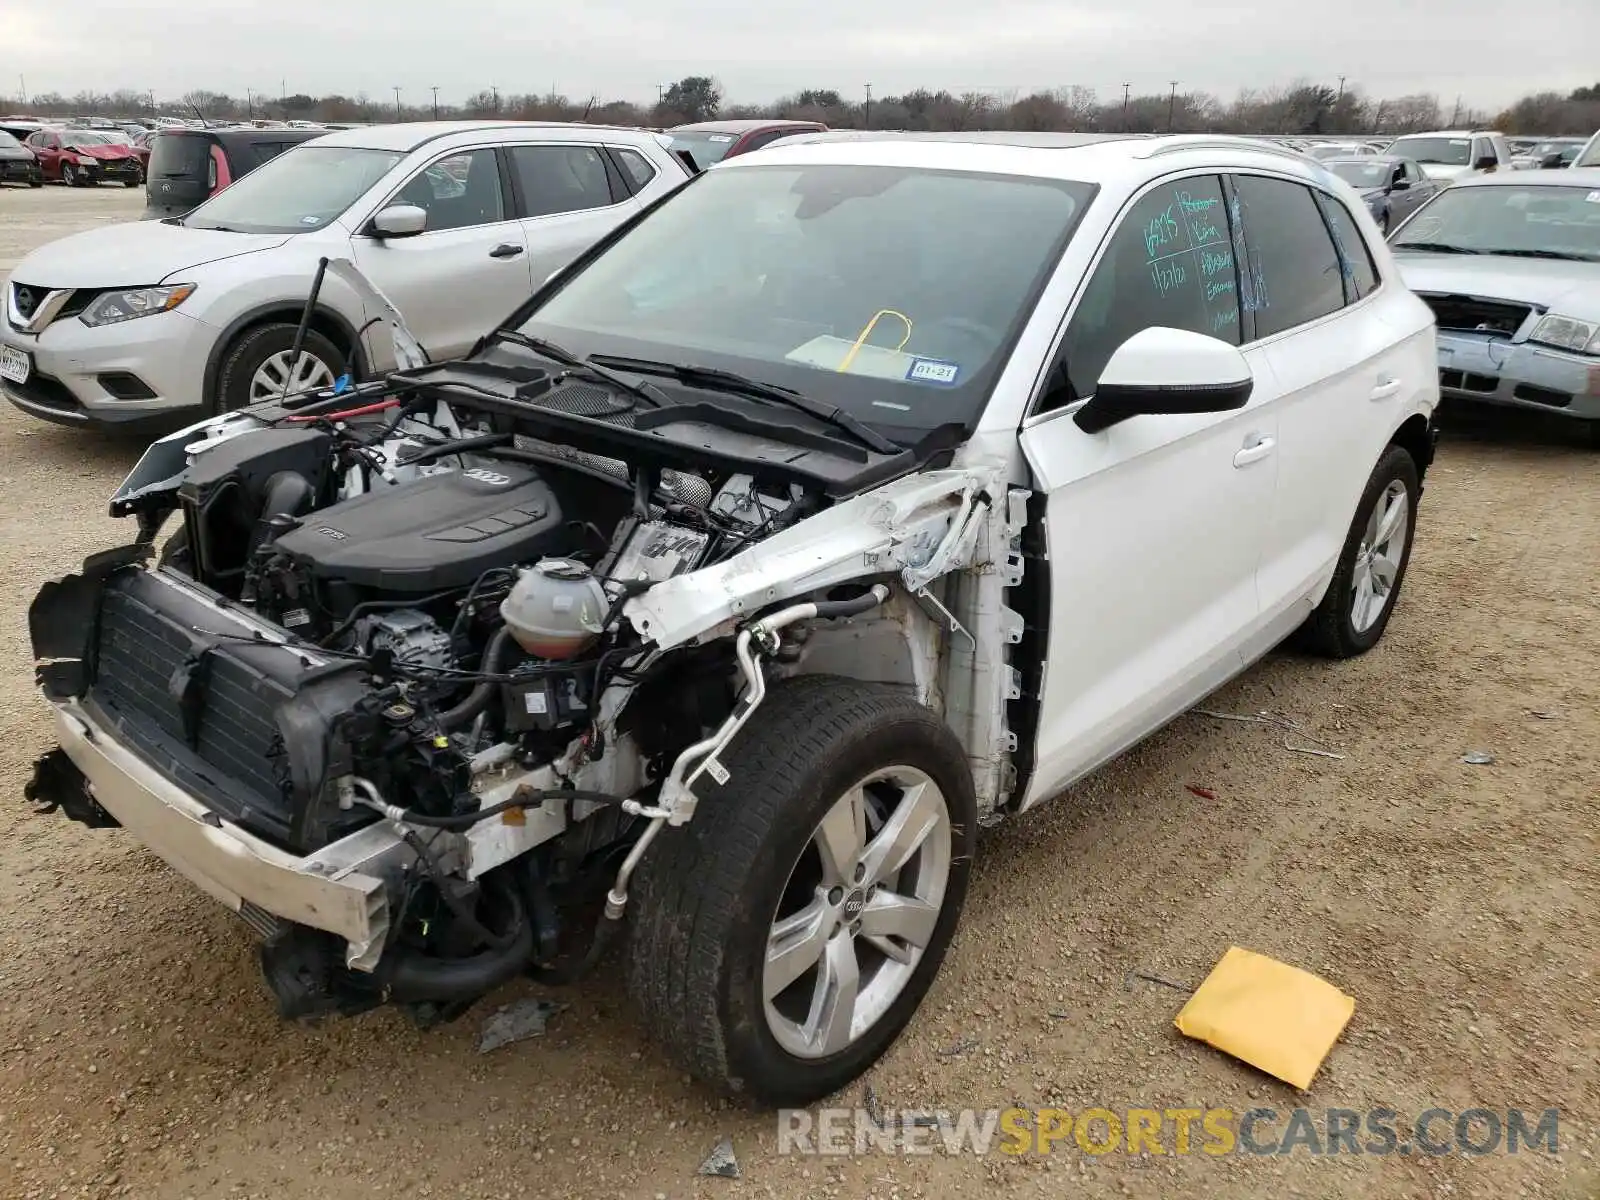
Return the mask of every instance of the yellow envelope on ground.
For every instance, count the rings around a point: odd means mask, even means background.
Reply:
[[[1177,1015],[1175,1024],[1181,1033],[1214,1047],[1299,1088],[1306,1089],[1353,1014],[1355,999],[1308,972],[1239,947],[1231,947]]]

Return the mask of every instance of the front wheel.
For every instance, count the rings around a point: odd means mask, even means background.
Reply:
[[[132,179],[123,181],[125,188],[133,189],[142,186],[143,181],[140,179]]]
[[[1301,641],[1311,650],[1333,658],[1350,658],[1364,653],[1379,642],[1396,603],[1412,550],[1420,486],[1415,460],[1402,447],[1390,445],[1370,477],[1353,520],[1327,593],[1301,630]]]
[[[76,187],[81,185],[81,179],[77,168],[71,164],[63,164],[61,168],[61,179],[63,184],[69,187]]]
[[[863,1073],[887,1050],[915,1012],[939,969],[965,900],[976,816],[972,775],[960,743],[938,716],[901,692],[820,675],[779,683],[723,758],[730,782],[720,787],[702,777],[697,815],[686,826],[665,829],[641,862],[630,905],[629,989],[655,1038],[705,1083],[765,1106],[800,1106],[834,1092]]]
[[[212,411],[221,413],[304,391],[332,386],[346,370],[347,357],[329,338],[308,328],[297,359],[293,352],[296,325],[273,322],[247,331],[232,345],[222,360]]]

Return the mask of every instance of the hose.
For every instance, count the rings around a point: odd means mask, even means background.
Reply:
[[[506,888],[502,893],[510,907],[511,924],[503,937],[504,944],[465,958],[455,959],[432,958],[409,948],[398,949],[396,958],[382,970],[389,999],[403,1003],[446,1003],[477,998],[515,977],[532,958],[534,945],[533,929],[524,905],[514,888]]]
[[[456,831],[464,831],[485,820],[510,810],[535,807],[550,799],[578,801],[607,805],[618,805],[619,797],[603,792],[573,788],[534,789],[522,790],[511,799],[487,808],[465,813],[436,816],[402,808],[385,802],[372,781],[359,777],[352,777],[351,781],[360,802],[384,815],[387,819],[407,825]]]
[[[441,729],[448,730],[465,725],[487,710],[495,694],[496,686],[494,681],[485,679],[474,686],[466,698],[452,708],[438,714],[437,721]],[[513,643],[509,627],[502,625],[490,638],[483,654],[481,670],[484,675],[500,674],[504,659]]]

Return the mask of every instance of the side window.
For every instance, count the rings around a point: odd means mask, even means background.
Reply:
[[[1248,284],[1243,288],[1245,305],[1254,312],[1256,336],[1264,338],[1335,312],[1345,305],[1343,274],[1329,231],[1310,189],[1303,185],[1279,179],[1238,175],[1234,180],[1236,204],[1235,223],[1247,249],[1249,260]]]
[[[1207,333],[1237,346],[1240,339],[1240,311],[1237,272],[1220,181],[1216,176],[1199,176],[1161,184],[1134,203],[1122,216],[1073,313],[1050,383],[1050,408],[1092,395],[1101,374],[1117,348],[1136,333],[1156,325]],[[1060,387],[1063,369],[1067,388]]]
[[[610,206],[613,200],[604,160],[598,149],[590,146],[517,146],[509,148],[513,171],[521,191],[525,217],[539,217]]]
[[[1372,293],[1378,287],[1378,275],[1370,250],[1347,207],[1339,200],[1325,193],[1318,193],[1317,198],[1328,224],[1345,281],[1348,301],[1353,302]]]
[[[1487,138],[1475,138],[1472,144],[1472,158],[1474,166],[1481,159],[1485,157],[1491,157],[1495,155],[1494,148]]]
[[[631,189],[636,192],[647,186],[656,175],[656,168],[637,150],[617,147],[613,148],[611,152],[625,174]]]
[[[491,149],[478,149],[449,155],[425,167],[409,180],[394,197],[394,202],[412,204],[427,211],[426,233],[473,227],[505,220],[505,207],[495,152]]]

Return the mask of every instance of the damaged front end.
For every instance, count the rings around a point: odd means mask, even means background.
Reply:
[[[692,821],[702,779],[727,780],[721,756],[779,678],[834,674],[904,689],[945,718],[969,753],[981,815],[1002,809],[1015,785],[1009,711],[1024,689],[1011,655],[1025,628],[1009,597],[1021,581],[1026,492],[1007,487],[1001,467],[930,466],[915,454],[837,453],[814,470],[781,465],[736,438],[708,450],[705,428],[642,437],[562,405],[588,384],[557,372],[486,370],[464,383],[461,364],[405,370],[354,397],[293,398],[204,423],[153,446],[112,502],[115,515],[138,517],[139,538],[42,587],[29,613],[38,683],[53,708],[60,747],[39,761],[27,798],[95,828],[121,825],[191,881],[240,914],[262,938],[262,969],[286,1017],[404,1004],[422,1022],[447,1019],[516,974],[565,983],[593,966],[625,916],[630,875],[662,827]]]

